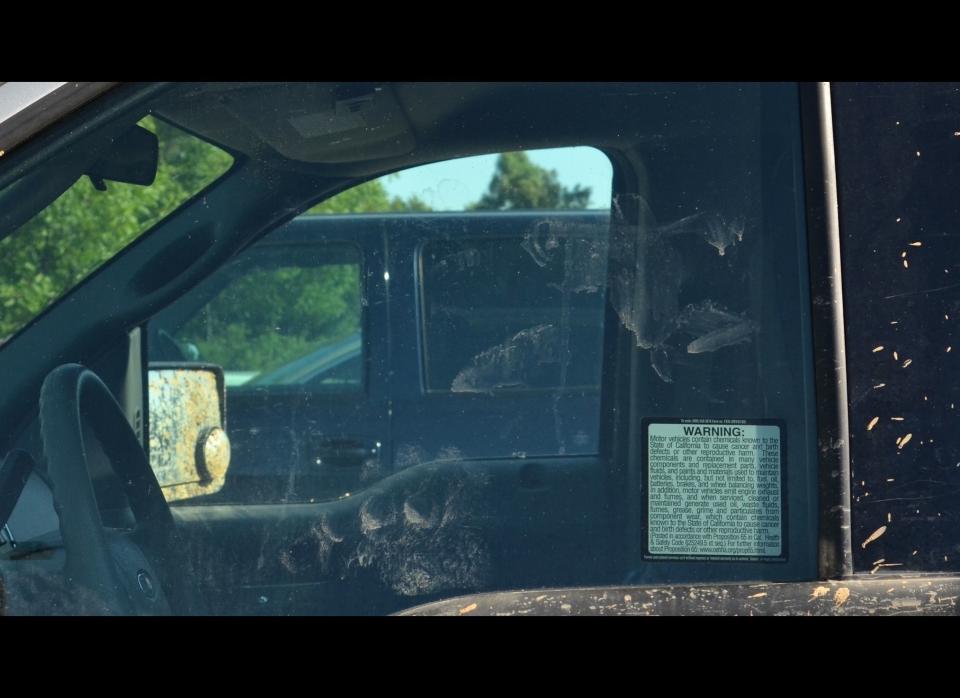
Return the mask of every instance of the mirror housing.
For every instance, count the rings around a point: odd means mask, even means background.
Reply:
[[[159,155],[159,144],[157,136],[147,129],[137,125],[117,137],[106,152],[88,168],[86,172],[94,187],[101,191],[107,190],[103,180],[147,186],[153,183],[158,169]]]
[[[151,362],[148,368],[148,439],[150,464],[168,502],[216,493],[223,488],[230,461],[230,443],[226,432],[225,389],[223,369],[217,365],[189,362]]]

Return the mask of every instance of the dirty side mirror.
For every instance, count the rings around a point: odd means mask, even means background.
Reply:
[[[216,493],[222,490],[230,460],[230,446],[226,431],[224,370],[217,365],[189,362],[150,362],[148,372],[149,418],[149,458],[166,500],[170,502]]]

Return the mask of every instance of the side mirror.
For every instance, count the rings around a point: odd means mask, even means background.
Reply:
[[[226,431],[224,374],[221,367],[209,364],[172,362],[152,362],[148,367],[149,443],[150,464],[168,502],[216,493],[223,488],[230,461],[230,446]]]

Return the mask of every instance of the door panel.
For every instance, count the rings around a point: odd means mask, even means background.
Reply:
[[[602,504],[605,499],[603,465],[597,458],[554,458],[424,463],[401,471],[355,495],[329,503],[268,505],[181,505],[172,509],[189,555],[193,578],[201,581],[209,613],[319,614],[392,612],[435,598],[487,589],[507,583],[512,587],[537,587],[560,581],[570,585],[584,583],[608,567],[608,540]]]

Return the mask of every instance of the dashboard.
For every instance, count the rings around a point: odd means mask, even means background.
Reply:
[[[18,559],[42,548],[59,547],[60,538],[59,521],[54,505],[52,491],[49,484],[35,471],[30,474],[22,491],[0,535],[0,559]]]

